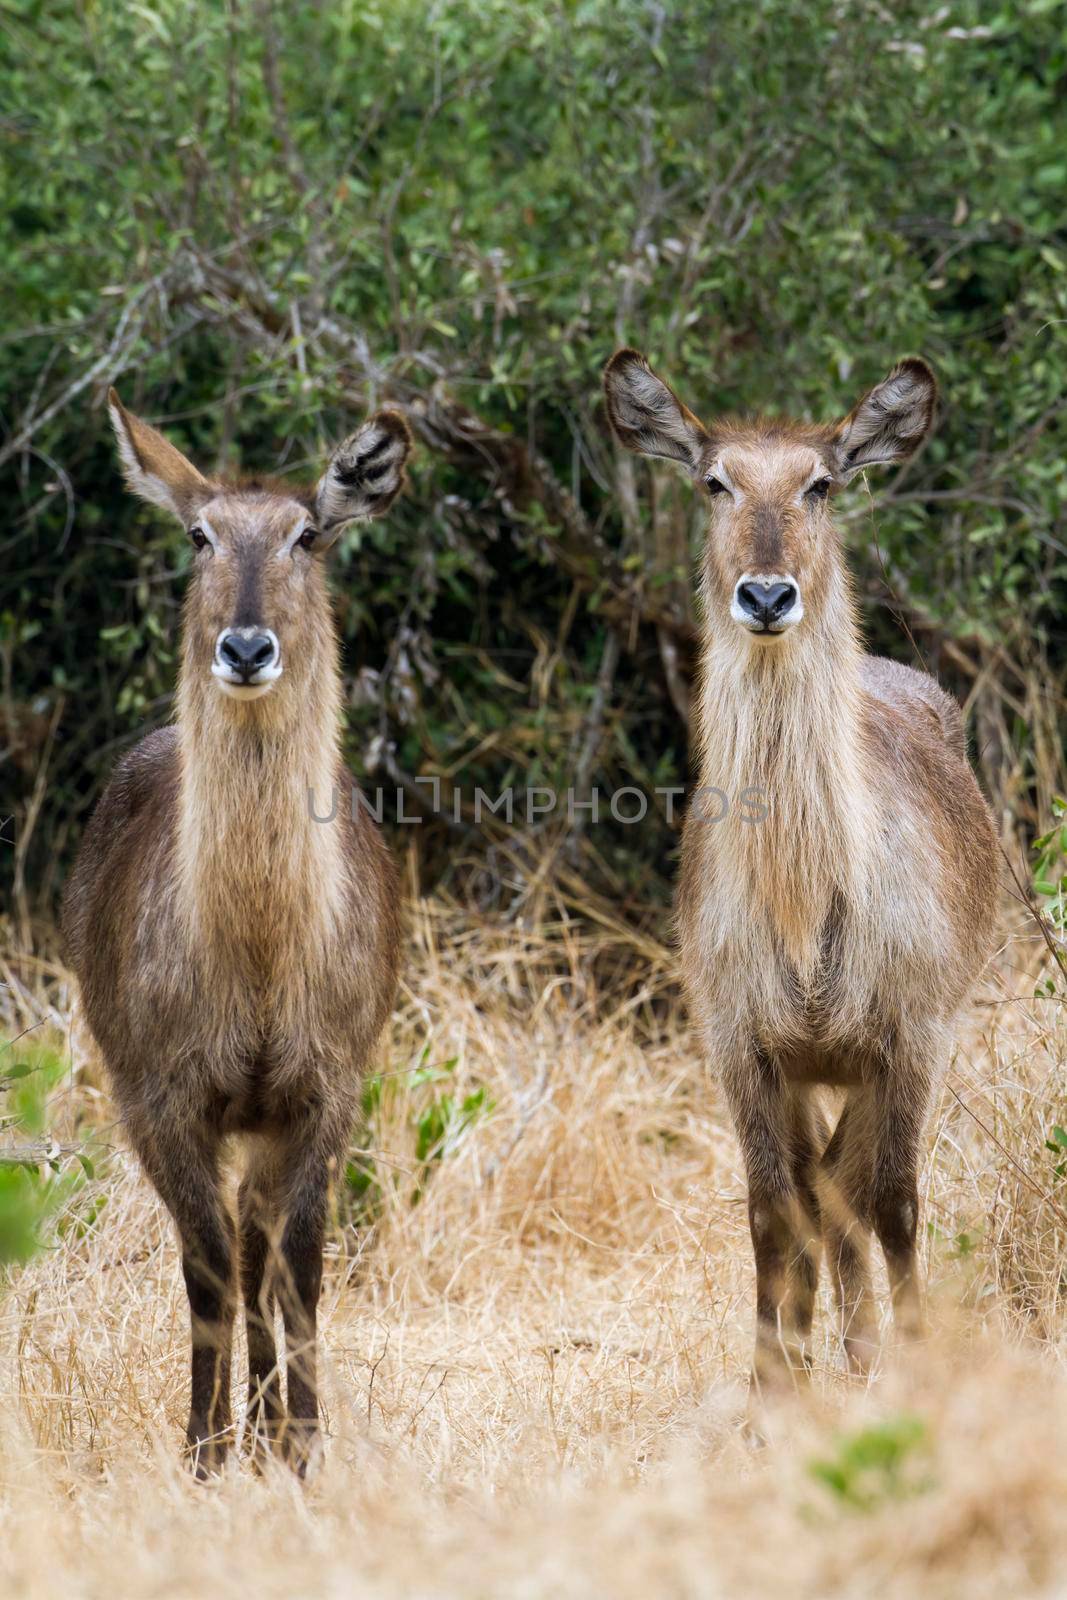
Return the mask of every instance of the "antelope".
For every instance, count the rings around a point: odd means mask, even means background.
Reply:
[[[351,790],[340,756],[341,683],[324,557],[346,524],[385,513],[401,488],[411,435],[399,413],[380,410],[339,446],[310,490],[270,481],[229,482],[204,475],[155,429],[128,411],[110,390],[110,415],[128,488],[178,519],[196,551],[184,609],[175,725],[149,733],[119,764],[88,826],[65,896],[62,925],[89,1029],[101,1050],[131,1144],[176,1224],[190,1311],[192,1376],[187,1452],[199,1478],[221,1469],[231,1436],[230,1360],[238,1275],[247,1318],[249,1435],[259,1455],[278,1450],[302,1477],[321,1451],[316,1373],[316,1324],[329,1186],[344,1156],[368,1059],[392,1007],[398,972],[398,884],[388,849],[365,806],[340,807],[327,826],[313,817],[312,795]],[[231,1136],[240,1136],[248,1154],[233,1221],[222,1190]],[[286,1343],[287,1403],[283,1405],[274,1330],[275,1303],[280,1304]]]
[[[867,1372],[879,1347],[868,1265],[872,1230],[884,1252],[899,1337],[920,1335],[924,1318],[916,1252],[920,1145],[931,1092],[949,1047],[955,1018],[990,950],[998,880],[997,845],[991,818],[968,761],[960,706],[930,675],[864,652],[847,565],[831,511],[840,490],[866,468],[905,460],[932,427],[937,384],[923,361],[903,360],[841,420],[823,427],[773,419],[724,420],[705,427],[637,351],[622,348],[610,360],[604,378],[609,419],[624,448],[678,463],[709,498],[701,583],[704,620],[696,714],[699,781],[731,795],[751,789],[764,797],[760,808],[734,807],[709,822],[698,797],[685,821],[676,914],[684,987],[703,1051],[721,1083],[744,1159],[757,1285],[753,1401],[805,1379],[821,1254],[825,1246],[849,1369]],[[840,1110],[831,1134],[823,1091],[834,1091]]]

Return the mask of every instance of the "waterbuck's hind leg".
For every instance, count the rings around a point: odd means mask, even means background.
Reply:
[[[279,1163],[279,1193],[284,1214],[278,1254],[276,1287],[285,1329],[287,1373],[287,1412],[283,1437],[285,1457],[301,1477],[306,1475],[321,1451],[317,1361],[317,1309],[321,1286],[329,1185],[343,1155],[350,1129],[350,1115],[334,1107],[330,1115],[316,1108],[289,1129]]]
[[[930,1090],[929,1049],[910,1046],[896,1037],[875,1063],[869,1080],[862,1089],[853,1090],[822,1164],[830,1193],[843,1199],[848,1210],[877,1236],[885,1257],[897,1333],[907,1339],[920,1337],[924,1329],[921,1284],[916,1249],[919,1217],[918,1172],[921,1140]],[[846,1251],[844,1277],[861,1275],[855,1266],[863,1240],[859,1229],[844,1235]]]
[[[862,1184],[864,1167],[869,1174],[869,1155],[865,1161],[858,1136],[855,1150],[849,1149],[850,1095],[821,1159],[816,1174],[828,1268],[837,1302],[841,1337],[850,1371],[861,1376],[869,1371],[878,1354],[879,1340],[875,1303],[872,1294],[869,1255],[869,1230],[849,1197],[849,1189]]]
[[[211,1128],[184,1127],[169,1121],[140,1151],[144,1166],[177,1225],[182,1255],[182,1266],[190,1307],[191,1351],[191,1390],[187,1445],[190,1462],[198,1478],[208,1477],[223,1466],[232,1430],[230,1389],[232,1334],[235,1311],[235,1229],[221,1198],[218,1136]]]
[[[249,1371],[248,1378],[247,1433],[248,1443],[255,1454],[273,1449],[281,1439],[285,1419],[274,1327],[275,1287],[278,1216],[277,1181],[271,1157],[257,1153],[251,1160],[239,1191],[240,1273],[246,1320]]]

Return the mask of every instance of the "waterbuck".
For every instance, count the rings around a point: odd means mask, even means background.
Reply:
[[[342,1162],[368,1057],[391,1010],[398,970],[398,887],[388,851],[366,807],[341,805],[329,824],[315,819],[310,797],[351,792],[339,753],[341,682],[323,556],[347,523],[386,512],[400,489],[411,438],[402,416],[380,410],[336,450],[315,488],[254,481],[232,484],[204,476],[156,430],[125,410],[112,389],[109,411],[129,489],[178,517],[196,551],[185,605],[176,725],[149,734],[121,761],[91,819],[65,895],[63,925],[89,1028],[100,1047],[130,1139],[177,1226],[191,1314],[192,1372],[188,1448],[198,1476],[221,1466],[231,1429],[230,1354],[238,1269],[248,1322],[250,1436],[279,1448],[302,1475],[317,1448],[316,1318],[330,1179]],[[235,1228],[222,1192],[227,1138],[243,1135],[248,1148]],[[284,1316],[288,1408],[283,1406],[274,1335],[275,1298]]]
[[[835,1285],[848,1363],[864,1371],[878,1348],[867,1258],[870,1229],[884,1249],[897,1325],[905,1336],[922,1327],[916,1248],[920,1143],[932,1085],[949,1046],[953,1021],[990,950],[998,877],[997,846],[991,818],[968,763],[960,707],[929,675],[863,652],[850,580],[831,512],[838,492],[863,469],[909,457],[930,430],[936,395],[935,379],[921,360],[903,361],[842,420],[822,427],[768,419],[701,424],[635,350],[622,349],[607,364],[605,383],[609,418],[623,446],[680,463],[708,497],[709,525],[702,567],[704,630],[697,716],[700,784],[733,795],[759,790],[763,805],[720,812],[696,797],[685,826],[677,914],[685,987],[705,1052],[721,1081],[743,1151],[757,1280],[754,1391],[804,1374],[822,1247]],[[844,1095],[832,1135],[819,1099],[823,1085]]]

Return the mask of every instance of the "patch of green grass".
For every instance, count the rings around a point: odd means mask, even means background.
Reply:
[[[1062,942],[1067,934],[1067,800],[1059,796],[1052,798],[1051,807],[1055,821],[1053,827],[1034,841],[1033,890],[1042,902],[1041,911],[1050,931],[1048,935],[1054,970],[1039,981],[1034,992],[1037,998],[1050,998],[1063,994],[1062,985],[1067,968],[1067,953]]]
[[[495,1106],[485,1086],[479,1086],[460,1096],[452,1086],[458,1061],[456,1056],[434,1066],[428,1063],[428,1051],[424,1051],[418,1066],[402,1072],[375,1075],[366,1082],[362,1098],[363,1128],[346,1168],[345,1181],[354,1220],[368,1222],[379,1214],[383,1198],[383,1184],[389,1181],[371,1155],[380,1126],[387,1122],[396,1102],[406,1098],[412,1102],[407,1120],[414,1137],[415,1175],[407,1200],[414,1205],[420,1200],[427,1179],[436,1165],[455,1152],[473,1125],[490,1115]],[[404,1181],[400,1174],[393,1174],[393,1184]]]
[[[91,1196],[88,1214],[72,1210],[72,1201],[96,1175],[93,1162],[85,1146],[64,1147],[48,1134],[48,1097],[66,1072],[63,1055],[51,1044],[23,1034],[0,1045],[0,1269],[22,1265],[71,1225],[81,1229],[92,1224],[99,1207]]]
[[[808,1471],[813,1480],[823,1486],[839,1505],[855,1511],[870,1512],[885,1503],[927,1492],[934,1484],[929,1468],[931,1445],[927,1423],[917,1415],[903,1414],[835,1438],[833,1454],[808,1461]]]
[[[948,1260],[963,1261],[973,1258],[981,1245],[983,1236],[981,1223],[958,1230],[954,1233],[946,1233],[932,1220],[927,1220],[926,1225],[926,1232],[932,1246]]]
[[[1049,1136],[1045,1141],[1045,1148],[1054,1154],[1056,1158],[1053,1170],[1056,1177],[1061,1179],[1067,1175],[1067,1130],[1055,1123],[1052,1128]]]

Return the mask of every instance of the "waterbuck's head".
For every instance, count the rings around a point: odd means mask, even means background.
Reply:
[[[113,388],[108,395],[110,415],[129,489],[178,517],[195,549],[194,571],[186,606],[183,672],[231,703],[298,695],[312,686],[316,674],[333,667],[333,637],[321,558],[349,522],[382,516],[399,493],[412,438],[401,414],[379,410],[335,450],[317,484],[307,489],[276,482],[225,483],[205,476],[160,433],[125,409]]]
[[[716,634],[733,624],[758,649],[773,648],[804,621],[825,612],[842,583],[839,547],[830,512],[833,494],[864,468],[903,460],[919,446],[931,427],[937,388],[931,371],[921,360],[907,359],[865,395],[845,418],[824,426],[769,419],[724,420],[705,427],[634,349],[621,349],[612,357],[604,373],[607,410],[615,433],[626,449],[679,462],[709,497],[710,523],[705,558],[705,588]]]

